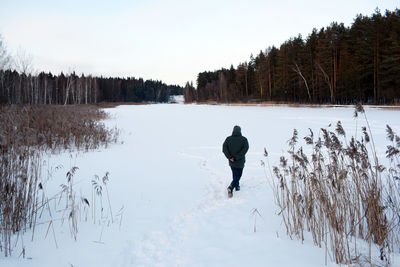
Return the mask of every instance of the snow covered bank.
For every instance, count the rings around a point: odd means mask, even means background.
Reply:
[[[267,147],[272,165],[277,165],[282,154],[286,152],[288,140],[294,128],[299,129],[299,136],[307,135],[309,127],[317,132],[319,128],[341,121],[348,134],[354,133],[353,108],[307,108],[235,106],[164,105],[121,106],[107,110],[114,118],[105,122],[109,127],[117,126],[121,131],[121,143],[102,150],[85,153],[56,155],[47,160],[43,172],[54,170],[53,175],[46,184],[46,191],[59,192],[59,185],[65,181],[65,174],[73,166],[79,167],[74,178],[77,192],[86,198],[91,196],[91,181],[95,174],[101,176],[110,171],[108,187],[113,213],[123,208],[121,227],[118,222],[109,225],[83,221],[78,222],[77,242],[71,239],[68,222],[55,221],[55,238],[50,234],[46,235],[48,224],[39,225],[35,232],[34,243],[29,233],[25,234],[23,242],[28,260],[19,257],[22,242],[20,238],[12,258],[1,259],[2,266],[237,266],[324,266],[324,250],[313,246],[311,237],[306,237],[304,244],[288,238],[277,212],[268,180],[259,162],[264,159],[263,148]],[[250,148],[241,184],[241,191],[234,194],[233,199],[227,199],[226,188],[231,178],[231,172],[221,150],[225,137],[230,135],[234,125],[241,125],[243,134],[249,139]],[[379,155],[383,157],[386,149],[385,125],[390,124],[395,131],[400,132],[400,111],[372,109],[366,108]],[[395,255],[394,266],[400,263],[399,255]],[[337,266],[331,260],[327,266]],[[261,216],[253,212],[256,208]],[[53,169],[61,164],[63,168]]]

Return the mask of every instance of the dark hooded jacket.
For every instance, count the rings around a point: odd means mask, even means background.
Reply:
[[[231,136],[227,137],[223,144],[223,152],[228,160],[232,158],[232,157],[235,159],[234,162],[229,161],[229,165],[232,167],[237,168],[244,168],[245,160],[245,155],[248,151],[249,147],[248,141],[246,137],[242,136],[241,132],[241,128],[239,126],[235,126],[234,128]]]

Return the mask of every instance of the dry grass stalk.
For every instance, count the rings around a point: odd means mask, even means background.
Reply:
[[[257,217],[258,215],[261,219],[262,217],[257,208],[253,208],[255,209],[252,209],[251,214],[254,218],[254,227],[253,229],[254,233],[256,232],[257,226]]]

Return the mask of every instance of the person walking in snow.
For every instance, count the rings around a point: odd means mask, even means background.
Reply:
[[[240,188],[239,181],[242,175],[245,162],[245,155],[248,151],[249,147],[248,141],[246,137],[242,136],[241,129],[239,126],[234,126],[233,130],[232,135],[227,137],[223,144],[223,152],[227,159],[229,160],[229,164],[231,168],[232,172],[233,179],[231,183],[228,188],[228,196],[232,197],[233,188],[234,189],[239,192]]]

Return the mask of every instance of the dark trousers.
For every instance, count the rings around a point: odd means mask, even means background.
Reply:
[[[232,172],[233,180],[230,185],[231,188],[233,189],[238,187],[239,185],[239,181],[241,177],[243,172],[243,168],[237,168],[231,167]]]

